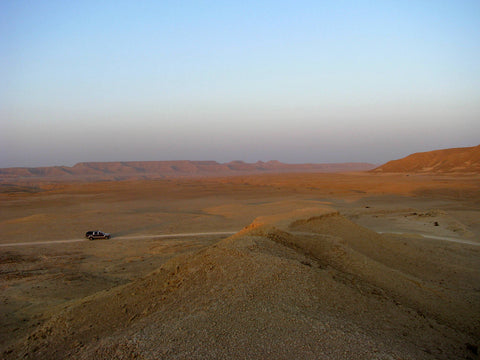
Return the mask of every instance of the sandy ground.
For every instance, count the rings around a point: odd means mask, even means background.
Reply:
[[[478,359],[480,324],[480,176],[377,175],[356,173],[350,174],[292,174],[180,180],[53,184],[24,183],[0,194],[0,305],[0,350],[5,358],[244,358],[417,358]],[[96,229],[113,233],[112,240],[53,242],[81,238],[86,231]],[[242,231],[233,237],[221,234],[169,237],[162,235]],[[8,246],[32,241],[36,245]],[[308,211],[320,211],[319,217],[312,216]]]

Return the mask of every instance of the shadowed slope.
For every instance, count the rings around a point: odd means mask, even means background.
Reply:
[[[443,287],[436,284],[433,278],[437,278],[440,272],[445,277],[456,269],[449,264],[445,264],[443,269],[438,269],[438,265],[433,258],[418,259],[414,254],[404,254],[406,257],[399,257],[403,245],[384,236],[353,223],[336,212],[315,215],[319,211],[306,209],[298,213],[288,214],[288,221],[275,216],[257,219],[251,226],[251,231],[293,248],[319,261],[320,263],[356,277],[359,281],[363,281],[380,289],[394,299],[434,318],[438,321],[471,333],[480,330],[480,309],[472,310],[468,303],[458,297],[458,292],[448,294]],[[474,275],[476,265],[472,262],[470,270]],[[471,322],[471,318],[474,313],[476,321]]]
[[[421,268],[410,268],[408,262],[426,254],[412,254],[404,249],[405,245],[389,239],[350,222],[330,208],[301,210],[292,213],[260,218],[237,234],[193,255],[177,257],[144,279],[87,298],[66,308],[6,355],[38,359],[71,358],[83,359],[108,358],[126,359],[191,358],[312,358],[351,358],[364,359],[398,357],[407,359],[432,358],[465,358],[465,343],[479,342],[479,298],[458,296],[458,287],[470,288],[478,278],[478,270],[467,261],[464,270],[473,277],[461,284],[456,277],[438,284],[432,266],[443,276],[451,271],[444,258],[430,253],[432,248],[426,244],[431,263],[425,262],[422,266],[428,270],[425,277]],[[438,269],[438,262],[447,267]]]

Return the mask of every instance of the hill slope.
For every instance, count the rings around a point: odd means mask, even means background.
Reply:
[[[5,358],[71,359],[177,359],[181,358],[208,359],[242,358],[257,359],[337,359],[341,358],[464,359],[469,356],[465,343],[470,343],[470,351],[480,340],[480,309],[478,296],[473,295],[478,284],[478,274],[473,263],[462,258],[464,253],[454,246],[442,252],[436,244],[430,246],[423,240],[407,244],[378,234],[354,224],[330,208],[317,208],[260,218],[237,234],[193,255],[175,258],[145,278],[86,298],[70,305],[16,346],[3,354]],[[457,273],[469,273],[466,280]]]
[[[400,172],[449,173],[453,172],[468,173],[480,173],[480,145],[474,147],[456,148],[417,153],[412,154],[404,158],[387,162],[387,163],[373,170],[373,172]]]

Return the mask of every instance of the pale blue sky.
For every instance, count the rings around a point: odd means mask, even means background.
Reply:
[[[69,165],[82,161],[154,160],[277,160],[294,163],[363,161],[380,163],[416,152],[442,148],[479,145],[480,141],[480,1],[224,1],[21,1],[5,0],[0,2],[0,167],[18,166]]]

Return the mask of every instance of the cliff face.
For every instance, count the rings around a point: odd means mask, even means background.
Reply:
[[[131,161],[129,162],[84,162],[76,164],[72,167],[64,166],[28,168],[6,168],[0,169],[0,180],[23,178],[38,178],[61,179],[86,178],[113,179],[136,178],[158,178],[200,176],[222,176],[261,173],[302,172],[330,172],[363,171],[372,169],[374,165],[367,163],[344,163],[322,164],[287,164],[276,161],[249,163],[241,161],[234,161],[227,163],[220,163],[213,161]]]
[[[387,162],[387,163],[373,170],[373,172],[385,172],[389,173],[406,172],[439,173],[480,173],[480,145],[474,147],[456,148],[417,153],[412,154],[404,158]]]

